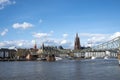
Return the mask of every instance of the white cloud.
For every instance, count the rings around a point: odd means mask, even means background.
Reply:
[[[108,40],[107,38],[106,40],[106,36],[100,36],[102,37],[94,36],[90,38],[89,37],[88,42],[95,43],[99,43],[97,42],[101,43],[99,42],[104,42]]]
[[[71,41],[64,39],[61,40],[59,45],[61,45],[65,48],[73,48],[73,43]]]
[[[41,42],[44,43],[45,45],[52,46],[57,46],[59,43],[59,41],[55,39],[45,39]]]
[[[26,40],[15,40],[13,41],[4,41],[0,42],[0,48],[4,47],[8,48],[12,46],[15,46],[17,48],[33,48],[35,43],[35,40],[30,40],[32,41]],[[60,40],[59,42],[57,39],[57,41],[52,39],[46,40],[48,39],[44,39],[43,42],[44,44],[45,42],[45,45],[51,46],[55,46],[59,45]],[[42,44],[41,41],[37,40],[36,43],[38,48],[40,48],[41,44]],[[41,40],[41,39],[40,38],[40,40]]]
[[[49,33],[35,33],[34,32],[33,37],[36,38],[36,43],[38,47],[39,45],[38,49],[40,47],[43,42],[45,45],[54,46],[58,46],[60,45],[64,47],[65,48],[71,48],[71,50],[74,46],[74,39],[73,37],[72,41],[65,39],[64,37],[58,38],[57,39],[52,37],[53,33],[52,35],[50,31]],[[112,34],[95,34],[85,33],[83,34],[82,32],[82,36],[79,36],[81,40],[81,45],[88,46],[92,46],[90,45],[94,46],[94,45],[103,43],[112,39],[120,35],[120,32],[116,32]],[[0,47],[7,47],[14,46],[24,48],[33,48],[34,44],[35,44],[35,40],[27,41],[29,40],[17,40],[15,41],[6,41],[0,42]],[[79,35],[81,35],[80,33]]]
[[[36,44],[34,43],[37,41],[33,40],[31,42],[32,44]]]
[[[52,34],[46,33],[35,33],[34,32],[33,37],[38,38],[43,38],[48,37]]]
[[[0,47],[2,48],[3,47],[7,47],[8,48],[12,46],[14,46],[18,48],[33,48],[34,44],[30,41],[26,40],[15,40],[13,41],[6,41],[0,42]]]
[[[0,47],[4,47],[6,45],[2,42],[0,42]]]
[[[63,36],[64,38],[68,37],[68,34],[63,34]]]
[[[61,46],[60,45],[64,47],[65,48],[71,48],[72,43],[68,40],[64,39],[57,39],[51,38],[53,39],[45,39],[41,42],[44,43],[45,43],[45,45],[57,46]]]
[[[85,33],[81,33],[79,34],[82,40],[83,39],[85,38],[86,40],[84,42],[84,46],[93,46],[97,44],[106,42],[106,41],[110,40],[109,36],[110,38],[110,34],[99,34]]]
[[[19,47],[22,47],[23,45],[22,41],[21,43],[20,41],[18,44]]]
[[[63,40],[59,43],[62,45],[67,43],[67,40]]]
[[[82,38],[87,38],[87,42],[86,40],[87,43],[85,43],[85,46],[93,46],[99,44],[101,44],[110,40],[112,40],[112,39],[117,37],[120,36],[120,32],[116,32],[112,34],[97,34],[85,33],[81,33],[80,36],[84,37]]]
[[[25,29],[33,27],[34,26],[30,23],[24,22],[22,23],[16,23],[12,25],[14,26],[11,26],[15,29],[19,29],[17,28],[21,29]]]
[[[49,33],[45,33],[37,32],[39,33],[35,32],[34,32],[32,36],[39,39],[40,38],[47,38],[53,35],[54,31],[50,31]]]
[[[8,29],[4,29],[4,31],[0,33],[1,36],[4,36],[8,31]]]
[[[17,2],[10,0],[0,0],[0,10],[4,9],[6,7],[4,6],[15,4]]]
[[[57,38],[58,39],[54,38],[53,37],[53,31],[52,31],[48,33],[34,33],[33,35],[34,39],[35,37],[36,39],[39,43],[40,44],[44,43],[46,45],[57,46],[62,45],[62,46],[67,48],[68,46],[70,49],[71,43],[71,42],[67,40],[63,37],[59,39]],[[63,35],[66,37],[68,34]]]
[[[111,35],[110,39],[112,39],[120,36],[120,32],[116,32],[112,35]]]
[[[80,36],[87,37],[99,37],[108,36],[110,34],[97,34],[85,33],[80,33]]]
[[[45,45],[60,46],[58,45],[69,46],[71,45],[71,42],[65,39],[66,36],[67,38],[68,34],[63,34],[63,37],[60,39],[56,38],[58,39],[54,38],[51,37],[53,37],[53,33],[55,32],[51,31],[48,33],[33,33],[33,37],[37,39],[35,40],[37,40],[41,43],[45,43]]]
[[[52,38],[52,35],[49,33],[36,33],[35,32],[34,37],[37,39],[29,41],[27,40],[21,40],[7,41],[0,42],[0,47],[9,47],[14,46],[18,48],[33,48],[33,47],[35,43],[36,40],[37,47],[40,48],[41,44],[43,43],[47,46],[60,46],[60,45],[64,47],[65,48],[71,48],[71,44],[73,44],[68,40],[64,39],[63,37],[59,39],[58,38],[56,39],[57,38]]]

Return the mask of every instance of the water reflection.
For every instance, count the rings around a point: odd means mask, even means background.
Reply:
[[[118,61],[116,59],[106,60],[94,59],[96,60],[77,60],[79,61],[73,60],[65,60],[54,62],[43,62],[37,61],[15,62],[0,62],[0,80],[119,80],[120,78],[119,73],[120,75],[120,67],[118,65]]]

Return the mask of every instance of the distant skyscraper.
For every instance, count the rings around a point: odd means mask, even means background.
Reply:
[[[36,41],[35,40],[34,49],[37,49]]]
[[[74,44],[74,48],[75,50],[79,50],[81,46],[80,45],[80,40],[78,36],[78,33],[76,33],[75,43]]]
[[[42,43],[42,47],[41,47],[44,51],[44,43]]]

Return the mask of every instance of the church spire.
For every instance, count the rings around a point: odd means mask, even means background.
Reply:
[[[76,33],[76,37],[78,37],[78,33]]]
[[[75,50],[79,50],[80,48],[80,40],[77,32],[76,34],[75,43],[74,44],[74,48]]]

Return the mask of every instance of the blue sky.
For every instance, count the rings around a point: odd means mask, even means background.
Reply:
[[[23,48],[29,48],[34,46],[35,40],[39,48],[42,43],[45,43],[45,45],[50,45],[57,46],[61,45],[66,48],[73,48],[74,44],[74,42],[75,34],[78,33],[81,41],[81,46],[89,46],[104,42],[109,40],[120,35],[120,0],[0,0],[0,47],[9,47],[14,46]]]

